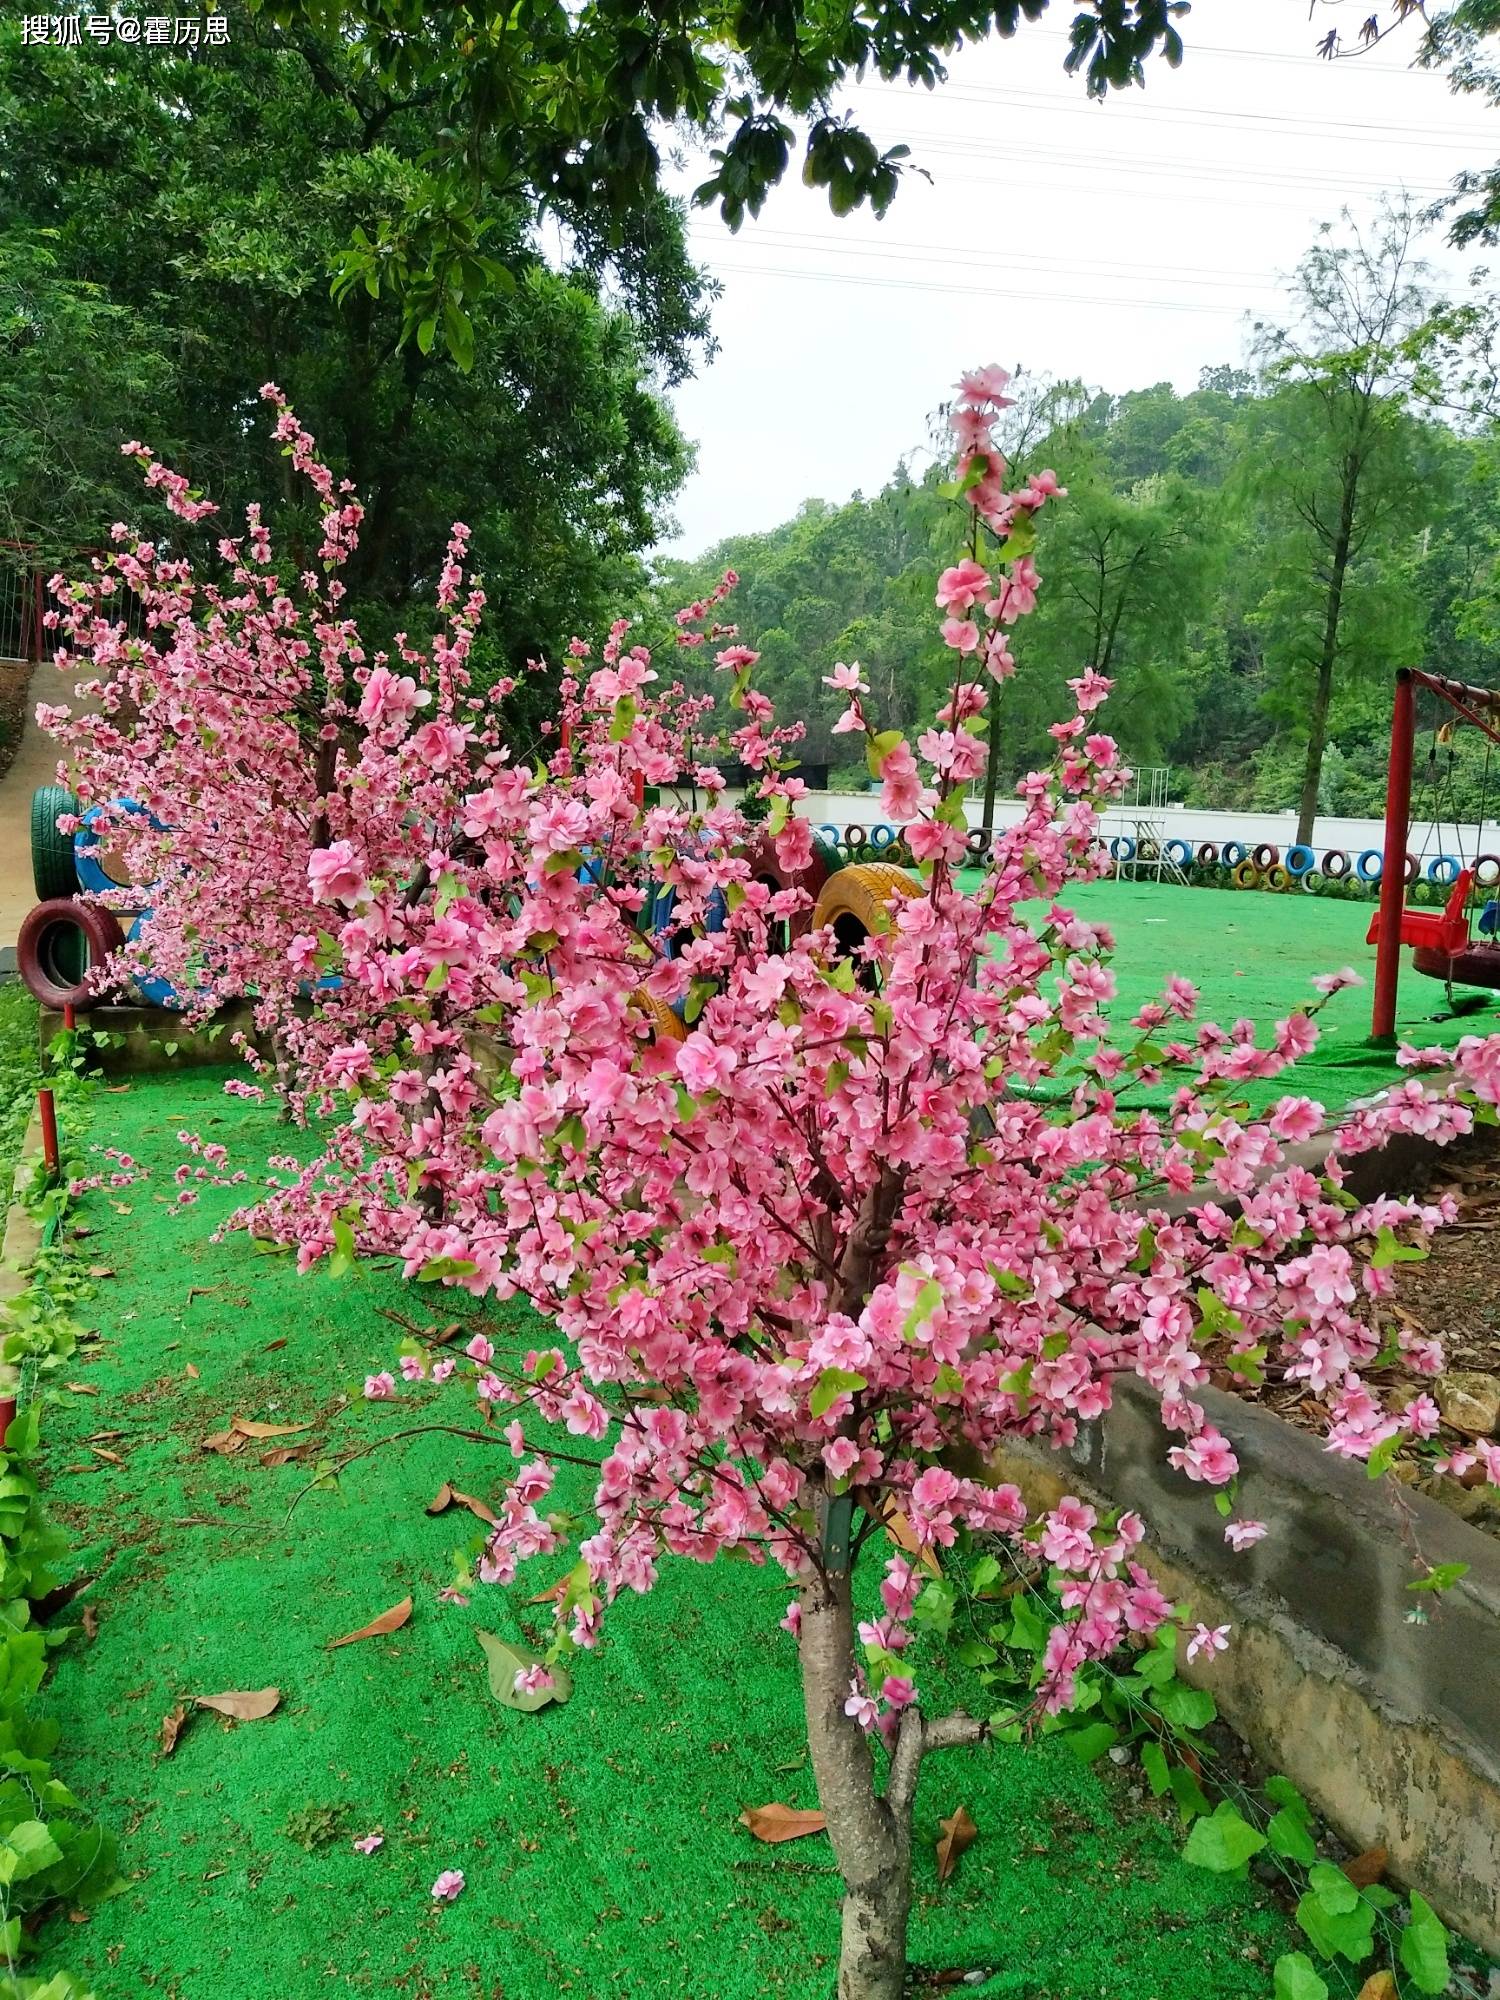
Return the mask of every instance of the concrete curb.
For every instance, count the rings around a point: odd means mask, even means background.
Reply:
[[[1147,1564],[1174,1602],[1190,1602],[1196,1619],[1234,1628],[1228,1653],[1179,1670],[1213,1693],[1226,1720],[1268,1766],[1289,1776],[1356,1850],[1385,1845],[1394,1877],[1419,1889],[1448,1921],[1491,1953],[1500,1953],[1500,1681],[1494,1667],[1500,1635],[1500,1544],[1424,1497],[1335,1457],[1284,1420],[1218,1390],[1194,1392],[1241,1458],[1241,1514],[1268,1522],[1267,1538],[1242,1556],[1229,1550],[1210,1494],[1170,1468],[1156,1398],[1144,1383],[1121,1378],[1110,1413],[1084,1428],[1072,1450],[1053,1453],[1023,1442],[1004,1449],[991,1466],[994,1478],[1015,1480],[1033,1505],[1052,1505],[1064,1493],[1138,1511],[1146,1525]],[[1431,1623],[1409,1624],[1420,1561],[1468,1563],[1468,1574],[1431,1608]]]

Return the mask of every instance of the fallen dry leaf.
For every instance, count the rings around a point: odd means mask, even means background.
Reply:
[[[921,1566],[934,1576],[942,1576],[941,1567],[932,1549],[923,1547],[917,1540],[907,1515],[894,1505],[889,1505],[883,1517],[883,1523],[887,1535],[892,1542],[906,1553],[917,1557]]]
[[[88,1435],[87,1442],[92,1443],[99,1443],[110,1442],[128,1434],[124,1429],[107,1429]]]
[[[174,1751],[190,1712],[186,1704],[178,1703],[162,1720],[159,1731],[160,1750],[163,1757],[170,1756]]]
[[[1369,1888],[1381,1880],[1389,1863],[1389,1851],[1384,1845],[1376,1845],[1351,1858],[1342,1864],[1342,1869],[1348,1879],[1359,1889]]]
[[[263,1468],[276,1468],[289,1463],[304,1460],[313,1449],[312,1441],[308,1441],[302,1445],[287,1447],[278,1447],[261,1455],[260,1462]]]
[[[115,1268],[107,1265],[100,1264],[88,1267],[88,1274],[91,1279],[107,1279],[116,1275]]]
[[[408,1596],[362,1628],[327,1643],[327,1649],[333,1649],[368,1638],[385,1636],[405,1625],[411,1615],[413,1600]]]
[[[83,1609],[81,1615],[81,1625],[85,1638],[92,1642],[97,1635],[98,1625],[98,1611],[93,1605],[86,1605]]]
[[[189,1306],[198,1296],[210,1296],[218,1287],[192,1286],[188,1291],[185,1303]]]
[[[245,1450],[252,1440],[244,1433],[233,1428],[204,1437],[200,1442],[200,1449],[222,1455],[229,1455]]]
[[[281,1694],[279,1688],[271,1687],[256,1691],[234,1691],[215,1694],[198,1694],[193,1697],[198,1708],[210,1710],[237,1721],[248,1721],[262,1719],[273,1713],[280,1704]]]
[[[1394,1975],[1388,1970],[1382,1970],[1372,1975],[1361,1988],[1356,2000],[1398,2000],[1398,1988]]]
[[[937,1872],[939,1882],[946,1882],[952,1875],[960,1858],[977,1836],[978,1829],[966,1808],[960,1806],[949,1818],[939,1821],[943,1836],[936,1842]]]
[[[189,1378],[198,1380],[200,1372],[196,1365],[189,1362],[185,1368],[185,1375]]]
[[[104,1086],[104,1094],[122,1094],[127,1092],[132,1088],[128,1083],[116,1086]]]
[[[288,1343],[288,1337],[281,1337],[266,1344],[263,1351],[267,1352],[276,1351],[285,1347]]]
[[[566,1594],[568,1586],[568,1577],[564,1576],[551,1586],[525,1600],[530,1604],[537,1604],[561,1601]]]
[[[261,1440],[299,1434],[313,1428],[311,1422],[292,1424],[275,1424],[245,1419],[236,1415],[231,1424],[231,1430],[248,1439]]]
[[[113,1465],[123,1465],[124,1461],[119,1454],[99,1445],[91,1445],[91,1449],[101,1459]]]
[[[97,1386],[76,1382],[70,1382],[65,1385],[70,1392],[78,1395],[97,1396],[100,1392]]]
[[[822,1811],[796,1809],[774,1802],[764,1806],[745,1809],[738,1818],[756,1839],[769,1844],[775,1844],[825,1831],[826,1817]]]
[[[465,1508],[477,1517],[491,1525],[497,1525],[497,1518],[486,1503],[453,1487],[450,1483],[445,1481],[425,1510],[430,1515],[439,1515],[456,1505]]]
[[[430,1346],[446,1345],[461,1335],[465,1328],[459,1323],[451,1323],[440,1330],[429,1329],[424,1337]]]

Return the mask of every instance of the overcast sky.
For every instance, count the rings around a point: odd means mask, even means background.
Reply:
[[[711,211],[694,212],[692,248],[726,288],[714,315],[720,354],[674,396],[680,424],[698,446],[698,468],[677,503],[681,532],[665,547],[695,555],[727,534],[771,528],[811,495],[834,501],[881,486],[902,454],[924,444],[928,416],[964,366],[995,360],[1122,391],[1164,380],[1191,389],[1203,365],[1243,359],[1248,315],[1276,313],[1280,284],[1323,222],[1344,206],[1365,217],[1387,189],[1426,205],[1461,168],[1490,164],[1500,151],[1500,119],[1475,99],[1452,96],[1442,78],[1405,67],[1415,32],[1396,33],[1370,55],[1329,65],[1312,52],[1327,24],[1355,37],[1363,7],[1318,5],[1310,26],[1307,0],[1197,0],[1183,28],[1188,51],[1180,71],[1152,64],[1147,86],[1094,105],[1062,68],[1068,7],[1058,0],[1055,25],[1032,26],[952,58],[949,83],[933,92],[874,82],[849,93],[866,129],[881,145],[906,141],[933,184],[910,175],[882,223],[864,213],[840,219],[793,175],[734,237]],[[1436,233],[1429,254],[1447,277],[1461,268]],[[686,189],[705,176],[700,163],[680,178]]]

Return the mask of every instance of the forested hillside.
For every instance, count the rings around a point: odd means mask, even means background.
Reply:
[[[1250,366],[1209,368],[1190,394],[1164,384],[1117,394],[1019,377],[1010,421],[1013,468],[1055,467],[1068,498],[1042,510],[1036,562],[1048,587],[1013,639],[1020,670],[997,704],[996,776],[1002,790],[1046,753],[1046,726],[1064,711],[1061,683],[1090,663],[1116,678],[1110,724],[1137,763],[1173,765],[1172,796],[1204,805],[1294,809],[1310,776],[1318,812],[1377,812],[1381,808],[1392,673],[1406,663],[1482,685],[1500,680],[1500,461],[1483,358],[1491,332],[1487,308],[1444,305],[1410,263],[1410,227],[1394,215],[1374,243],[1333,231],[1309,253],[1288,296],[1289,330],[1257,328]],[[808,757],[828,758],[853,786],[864,782],[858,750],[826,732],[841,703],[820,681],[838,659],[863,662],[889,724],[907,729],[932,709],[953,665],[932,606],[934,565],[950,559],[958,512],[930,450],[897,467],[881,492],[834,506],[813,498],[775,531],[728,540],[696,563],[667,565],[662,593],[675,599],[732,565],[744,578],[732,601],[743,639],[763,653],[762,679],[785,714],[808,720]],[[1482,742],[1458,743],[1451,806],[1476,813],[1485,763]],[[1326,744],[1308,744],[1317,735],[1320,679],[1326,687]]]

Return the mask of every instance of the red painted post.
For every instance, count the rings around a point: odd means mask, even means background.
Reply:
[[[65,1002],[62,1009],[64,1030],[70,1032],[76,1029],[76,1015],[74,1005],[70,1002]]]
[[[1372,1028],[1372,1037],[1388,1039],[1394,1037],[1401,947],[1400,931],[1404,905],[1415,726],[1415,685],[1409,669],[1398,672],[1393,711],[1389,761]]]
[[[37,1099],[42,1132],[44,1161],[49,1174],[55,1177],[60,1172],[60,1147],[54,1094],[50,1087],[43,1087],[38,1090]]]
[[[638,810],[644,808],[644,801],[645,783],[643,770],[638,767],[632,772],[632,788],[633,802]]]
[[[40,664],[43,656],[43,640],[44,594],[40,568],[33,572],[33,615],[32,660]]]

